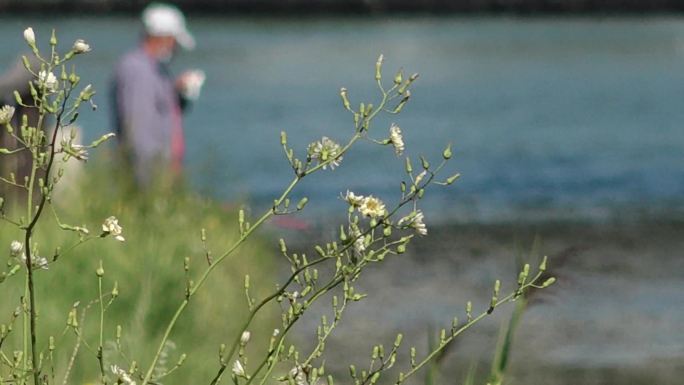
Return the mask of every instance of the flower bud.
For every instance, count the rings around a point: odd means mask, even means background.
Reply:
[[[347,89],[343,87],[344,88],[340,88],[340,96],[342,99],[342,104],[344,107],[346,109],[350,111],[351,111],[351,103],[350,105],[349,100],[347,97]]]
[[[308,202],[308,198],[307,197],[303,197],[298,203],[297,206],[297,210],[301,210],[305,207]]]
[[[446,160],[450,159],[452,156],[451,144],[448,144],[448,145],[443,152],[443,158]]]
[[[458,173],[450,177],[446,180],[446,184],[449,185],[453,183],[454,181],[460,177],[460,173]]]
[[[402,71],[400,69],[395,76],[394,79],[394,83],[398,85],[402,83],[403,77]]]
[[[55,46],[57,45],[57,39],[55,30],[53,28],[49,42],[50,45],[54,47]]]
[[[376,80],[380,80],[381,78],[381,70],[383,62],[384,57],[382,53],[378,58],[376,63],[375,70],[376,68],[375,77]]]
[[[183,353],[180,357],[177,363],[177,366],[182,366],[187,357],[187,354]]]
[[[251,333],[249,331],[245,330],[241,335],[240,340],[240,344],[244,346],[245,345],[248,343],[251,337]]]
[[[398,334],[396,337],[394,344],[395,347],[399,347],[402,341],[403,337],[403,335],[402,334]]]
[[[425,170],[429,169],[430,165],[428,161],[422,156],[420,156],[420,158],[422,166]]]
[[[555,283],[556,279],[555,277],[552,277],[548,279],[542,284],[542,288],[545,288],[550,286]]]
[[[32,28],[30,27],[29,27],[24,30],[23,35],[25,40],[31,48],[35,47],[36,40],[35,39],[35,34]]]
[[[405,169],[407,174],[411,174],[412,172],[413,171],[411,162],[409,157],[407,157],[405,163]]]
[[[100,278],[104,276],[104,270],[102,265],[102,261],[100,261],[100,265],[99,266],[96,270],[96,275]]]

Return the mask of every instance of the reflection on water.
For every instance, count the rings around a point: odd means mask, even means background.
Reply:
[[[287,130],[293,143],[305,144],[325,134],[341,141],[350,133],[350,120],[339,104],[338,87],[346,85],[354,102],[374,95],[373,64],[378,54],[384,52],[388,70],[400,67],[422,73],[411,103],[396,121],[406,132],[409,155],[423,153],[436,160],[444,143],[452,141],[455,149],[454,164],[464,176],[456,189],[438,191],[431,215],[464,220],[496,220],[522,217],[603,217],[625,212],[624,207],[681,216],[684,193],[684,136],[681,98],[684,76],[684,21],[678,19],[572,20],[535,19],[529,20],[443,18],[385,19],[350,18],[313,20],[194,18],[189,21],[198,41],[198,50],[180,55],[176,68],[203,67],[209,78],[203,97],[186,120],[192,183],[225,199],[248,196],[265,205],[290,177],[278,145],[279,131]],[[94,52],[83,59],[83,79],[90,79],[100,91],[98,113],[85,113],[81,121],[92,138],[108,127],[107,80],[115,58],[137,41],[138,28],[133,18],[25,19],[5,19],[0,26],[3,38],[2,66],[22,47],[21,29],[30,22],[44,38],[55,25],[66,42],[83,36],[93,44]],[[303,186],[300,192],[313,198],[312,203],[327,201],[349,188],[396,197],[396,181],[403,173],[391,150],[379,151],[363,145],[346,158],[342,167]],[[383,138],[392,119],[380,119],[375,128],[377,138]]]

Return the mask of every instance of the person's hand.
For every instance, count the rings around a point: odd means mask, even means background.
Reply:
[[[196,100],[200,97],[201,90],[206,78],[204,71],[197,69],[185,71],[178,76],[176,80],[176,86],[179,92],[185,99],[192,100]]]

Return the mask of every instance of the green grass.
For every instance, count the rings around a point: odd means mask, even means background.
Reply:
[[[105,341],[114,341],[117,324],[123,327],[123,343],[127,356],[144,366],[148,364],[168,321],[184,296],[185,285],[184,258],[191,257],[191,276],[196,278],[208,266],[199,230],[205,228],[208,236],[207,245],[214,255],[219,255],[238,238],[236,210],[224,208],[218,203],[179,189],[171,193],[162,193],[157,188],[145,194],[134,194],[124,179],[112,175],[103,167],[92,168],[89,163],[87,173],[82,175],[79,182],[60,192],[56,209],[63,223],[88,226],[92,234],[99,234],[102,220],[114,214],[123,228],[126,241],[122,243],[110,238],[92,240],[63,255],[46,270],[36,270],[39,347],[46,348],[48,336],[54,336],[58,342],[57,378],[60,382],[76,338],[72,332],[64,333],[68,313],[74,303],[80,301],[80,309],[98,297],[95,271],[102,259],[105,271],[104,292],[111,292],[114,282],[118,280],[119,296],[106,313]],[[258,298],[273,289],[272,246],[259,234],[223,262],[193,299],[170,338],[177,347],[170,352],[167,366],[172,367],[182,352],[189,355],[185,364],[167,383],[209,383],[218,368],[218,349],[220,344],[230,342],[246,316],[247,309],[243,288],[244,275],[248,273],[252,277],[253,296]],[[51,258],[57,245],[63,249],[79,240],[76,233],[59,229],[50,211],[47,211],[35,237],[40,255]],[[7,323],[11,313],[19,305],[25,283],[24,274],[16,274],[1,284],[0,323]],[[98,379],[98,368],[95,353],[83,345],[70,384],[92,383]],[[85,339],[92,350],[98,345],[99,305],[95,304],[87,313],[85,320]],[[10,241],[21,238],[20,230],[5,222],[0,222],[0,241],[2,257],[8,260]],[[265,345],[275,322],[267,315],[261,322],[262,332],[252,330],[254,344]],[[15,325],[14,335],[1,349],[9,356],[21,347],[21,317]],[[108,353],[108,363],[128,367],[125,359]]]

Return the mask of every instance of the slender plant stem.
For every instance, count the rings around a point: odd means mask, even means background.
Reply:
[[[47,201],[47,195],[41,191],[41,199],[37,209],[30,222],[25,230],[25,250],[28,281],[29,297],[30,333],[32,365],[33,365],[32,371],[34,379],[34,385],[39,385],[40,381],[40,368],[38,368],[37,353],[36,305],[35,292],[35,287],[33,277],[31,246],[31,240],[33,232],[37,223],[40,218]],[[45,171],[46,178],[49,177],[54,161],[56,149],[56,140],[57,134],[61,126],[61,120],[65,105],[71,93],[71,88],[65,94],[60,111],[57,116],[51,140],[48,146],[49,150],[48,162]],[[35,183],[37,164],[36,154],[34,154],[34,159],[32,163],[32,170],[28,192],[28,218],[31,218],[33,203],[33,191]],[[42,113],[37,129],[42,129]]]
[[[97,356],[99,364],[102,383],[106,385],[105,378],[105,371],[103,357],[103,351],[104,329],[104,316],[105,312],[103,296],[102,291],[102,277],[98,272],[98,287],[99,301],[100,313],[99,336],[99,345],[97,351]]]
[[[439,347],[426,356],[422,361],[415,366],[404,375],[402,380],[397,380],[396,385],[400,384],[407,378],[414,374],[441,352],[441,350],[459,335],[492,313],[494,309],[521,296],[521,292],[535,283],[541,276],[542,272],[538,272],[536,276],[529,282],[490,306],[488,309],[469,321],[451,334],[444,341],[440,341]]]

